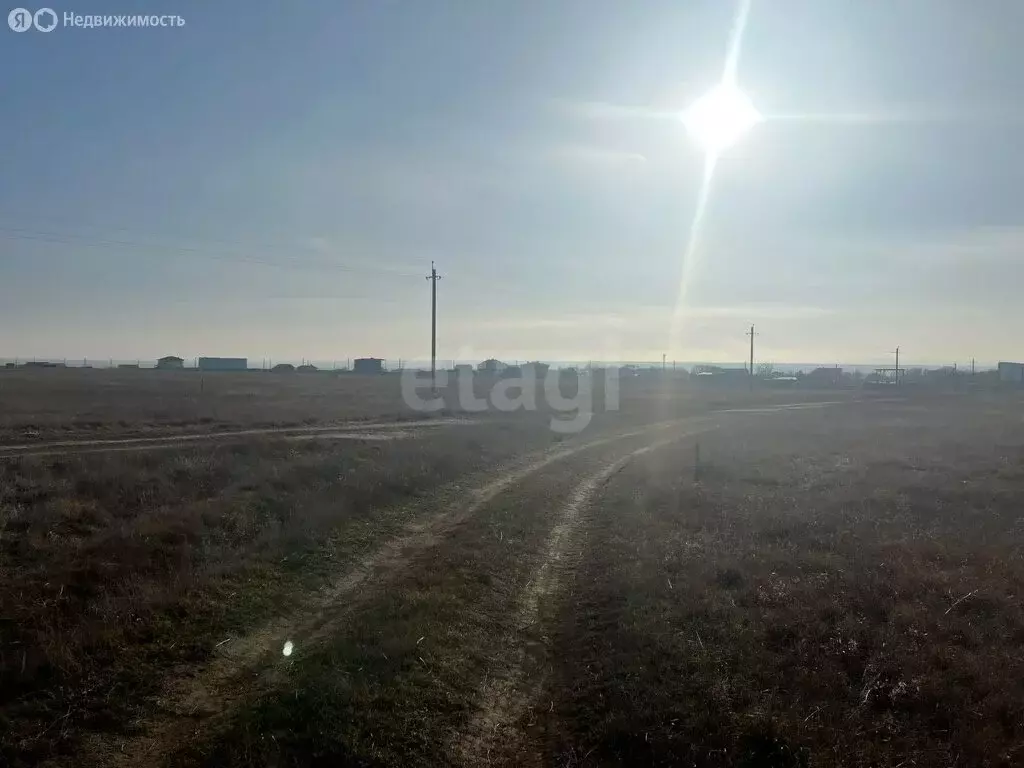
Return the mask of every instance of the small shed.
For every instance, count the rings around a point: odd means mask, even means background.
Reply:
[[[156,365],[156,369],[183,369],[184,359],[176,356],[166,356],[158,359]]]
[[[375,358],[358,358],[354,360],[353,368],[353,372],[359,374],[383,374],[383,359]]]
[[[478,365],[478,369],[480,372],[493,373],[499,373],[505,370],[508,366],[501,361],[493,358],[483,361]]]
[[[997,367],[999,380],[1004,383],[1020,384],[1024,384],[1024,363],[1000,361]]]

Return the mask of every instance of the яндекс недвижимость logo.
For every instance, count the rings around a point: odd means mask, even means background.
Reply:
[[[16,32],[24,32],[34,28],[42,32],[50,32],[57,26],[58,20],[56,12],[49,8],[41,8],[34,13],[24,8],[15,8],[8,14],[8,22],[10,29]]]
[[[41,8],[33,12],[24,8],[15,8],[8,13],[8,25],[13,32],[25,32],[33,28],[41,32],[51,32],[59,26],[84,29],[108,27],[184,27],[185,20],[179,15],[111,14],[91,14],[83,15],[65,10],[60,17],[52,8]]]

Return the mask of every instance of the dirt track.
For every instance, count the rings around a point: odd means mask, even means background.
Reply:
[[[419,503],[403,533],[342,573],[318,594],[296,597],[296,609],[241,637],[226,638],[210,664],[167,682],[153,717],[137,725],[139,736],[133,739],[91,738],[86,760],[92,764],[124,766],[161,761],[188,744],[215,744],[238,711],[293,684],[293,665],[317,653],[340,632],[344,634],[351,618],[392,592],[422,577],[422,569],[444,559],[446,551],[463,546],[479,549],[481,526],[502,529],[524,509],[536,510],[525,523],[524,535],[532,542],[519,574],[507,578],[523,582],[506,603],[516,618],[510,632],[495,634],[495,660],[473,696],[478,712],[445,748],[449,759],[472,764],[489,757],[492,747],[515,737],[515,724],[543,676],[524,649],[537,640],[539,605],[556,593],[580,541],[578,534],[590,501],[605,482],[633,458],[714,428],[719,419],[742,419],[819,405],[751,409],[749,416],[728,412],[662,422],[576,441],[523,458],[468,485],[460,482]],[[295,651],[291,658],[283,659],[282,648],[287,641]],[[322,430],[284,433],[306,437]],[[385,430],[399,425],[380,425]]]
[[[464,419],[445,418],[413,421],[375,422],[346,422],[330,425],[307,427],[262,428],[227,431],[160,435],[139,437],[69,440],[0,445],[0,459],[48,456],[84,453],[133,452],[178,448],[191,443],[229,443],[256,437],[274,437],[289,440],[328,439],[352,439],[385,440],[406,437],[425,429],[456,426],[471,423]]]

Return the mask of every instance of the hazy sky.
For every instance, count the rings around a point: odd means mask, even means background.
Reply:
[[[429,262],[439,267],[439,355],[444,358],[636,359],[739,360],[745,355],[745,327],[758,324],[759,357],[777,361],[874,362],[899,343],[908,363],[1024,358],[1024,194],[1024,2],[988,0],[982,9],[958,0],[753,0],[739,67],[739,83],[768,117],[719,164],[689,290],[681,344],[669,350],[669,330],[703,159],[673,115],[719,79],[735,6],[723,0],[320,1],[299,3],[81,2],[57,13],[176,13],[187,21],[183,29],[58,29],[17,34],[0,27],[0,170],[0,356],[143,357],[214,354],[329,359],[367,354],[421,359],[429,355]]]

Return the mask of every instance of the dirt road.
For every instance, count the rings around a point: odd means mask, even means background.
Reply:
[[[423,430],[469,424],[469,419],[438,418],[410,421],[374,422],[361,422],[357,421],[317,426],[244,429],[240,430],[159,435],[138,437],[69,440],[0,445],[0,459],[48,456],[84,453],[133,452],[179,448],[185,445],[197,443],[229,443],[247,440],[256,437],[273,437],[287,440],[340,439],[386,440],[407,437]]]
[[[495,749],[521,763],[530,756],[522,720],[545,678],[544,606],[559,593],[586,541],[588,509],[604,484],[636,457],[695,438],[726,420],[781,418],[786,410],[809,406],[787,405],[741,412],[723,412],[656,423],[589,438],[572,438],[562,445],[524,457],[475,481],[455,484],[422,501],[403,532],[336,578],[317,594],[296,596],[294,610],[243,636],[225,638],[209,664],[168,680],[150,718],[133,726],[137,737],[93,737],[77,763],[124,766],[140,763],[233,764],[243,743],[247,765],[278,761],[274,754],[300,755],[323,749],[322,739],[337,739],[337,722],[316,724],[331,712],[359,730],[371,729],[376,747],[332,746],[386,762],[405,762],[410,756],[400,732],[416,734],[418,758],[474,765],[493,758]],[[304,709],[306,697],[324,695],[344,710],[318,708],[312,717]],[[416,723],[404,721],[414,711]],[[374,719],[389,712],[383,724]],[[292,718],[307,721],[298,728]]]

